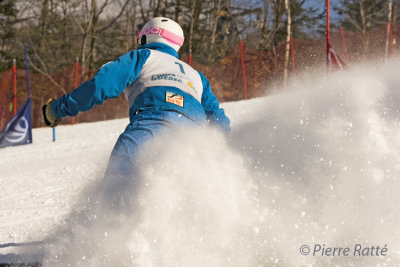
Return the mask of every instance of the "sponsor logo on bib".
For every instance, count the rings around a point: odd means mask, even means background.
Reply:
[[[166,101],[167,103],[171,103],[179,106],[182,107],[184,106],[184,97],[176,93],[171,92],[167,91],[166,92]]]

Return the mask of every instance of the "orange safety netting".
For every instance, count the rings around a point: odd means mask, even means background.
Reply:
[[[13,114],[13,78],[12,73],[13,75],[12,69],[9,70],[5,72],[1,73],[0,74],[0,131],[2,130],[8,121],[8,120],[12,118]]]
[[[285,49],[286,44],[282,44],[274,49],[260,51],[249,48],[250,44],[244,47],[244,62],[246,74],[248,97],[252,98],[264,95],[269,91],[282,86]],[[238,43],[227,56],[216,63],[211,65],[201,65],[193,58],[192,66],[202,72],[209,80],[214,93],[221,102],[240,100],[244,98],[244,92],[240,48]],[[41,116],[41,107],[49,97],[55,98],[74,89],[75,77],[75,64],[71,63],[71,67],[51,74],[51,78],[60,85],[55,85],[46,75],[38,73],[30,73],[31,94],[32,102],[32,119],[33,127],[44,127]],[[352,63],[366,59],[383,58],[385,52],[386,24],[365,34],[345,31],[343,35],[345,39],[350,62]],[[318,69],[326,71],[326,42],[324,38],[310,40],[294,40],[294,53],[296,74],[313,69]],[[128,117],[128,108],[123,95],[115,99],[105,101],[103,105],[97,106],[89,111],[81,113],[76,117],[75,122],[85,122]],[[5,124],[10,117],[10,105],[12,101],[12,70],[0,74],[0,129],[4,128]],[[17,69],[17,106],[21,106],[27,97],[26,88],[26,77],[25,70]],[[332,46],[342,58],[346,60],[339,30],[331,33],[331,42]],[[96,71],[79,69],[78,85],[93,76]],[[392,30],[395,49],[398,45],[395,41],[400,32],[400,28],[396,25]],[[71,124],[71,118],[65,118],[62,123]],[[183,56],[183,61],[188,61],[188,56]],[[291,69],[291,61],[288,68]]]

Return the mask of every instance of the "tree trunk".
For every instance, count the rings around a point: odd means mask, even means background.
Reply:
[[[273,46],[279,45],[278,44],[276,37],[276,33],[283,27],[284,27],[283,20],[283,16],[285,12],[284,1],[285,0],[279,0],[273,3],[273,26],[271,36],[270,38]]]
[[[368,24],[367,20],[365,10],[366,12],[364,5],[363,6],[363,1],[359,1],[359,5],[361,21],[362,34],[363,52],[363,56],[366,56],[367,53],[369,48],[369,37],[367,31],[368,29],[367,22]]]
[[[142,0],[139,0],[139,5],[142,18],[142,20],[143,24],[147,22],[148,21],[148,17],[143,6]]]
[[[125,34],[126,38],[124,40],[125,51],[129,51],[130,47],[131,38],[129,38],[129,37],[131,33],[131,19],[130,21],[131,14],[131,10],[132,9],[128,8],[125,13],[126,19],[125,30]]]
[[[163,0],[158,0],[156,9],[155,9],[154,13],[154,17],[158,17],[161,16],[161,7],[163,3]]]
[[[131,28],[132,30],[132,34],[131,39],[132,37],[132,49],[136,49],[137,47],[137,41],[136,39],[137,35],[137,31],[138,31],[141,29],[137,29],[136,19],[137,11],[137,6],[138,5],[134,4],[133,11],[133,15],[131,20],[132,22]]]
[[[45,34],[45,29],[47,25],[48,21],[49,13],[49,2],[48,0],[44,0],[42,1],[42,5],[39,22],[40,32],[42,35]]]
[[[263,19],[262,26],[260,32],[260,39],[258,47],[260,49],[266,48],[267,39],[267,35],[266,32],[268,28],[269,22],[269,8],[270,0],[264,0]]]
[[[288,75],[289,58],[290,48],[291,28],[291,12],[289,4],[289,0],[285,0],[285,7],[287,15],[287,23],[286,46],[285,50],[284,67],[284,79],[283,77],[284,87],[288,86],[287,85]]]
[[[217,33],[217,29],[218,23],[220,17],[222,4],[221,2],[223,1],[219,0],[218,1],[217,3],[214,3],[214,7],[213,8],[214,12],[211,15],[211,19],[210,28],[212,29],[212,33],[211,37],[209,58],[211,61],[211,58],[215,56],[213,52],[214,52],[215,45]]]
[[[181,4],[181,0],[176,0],[175,9],[175,21],[179,24],[181,24],[182,12]]]
[[[390,40],[391,23],[392,19],[392,13],[393,1],[391,0],[389,0],[388,7],[388,17],[386,38],[385,49],[385,58],[388,58],[389,54]]]
[[[95,25],[97,21],[97,0],[92,0],[90,9],[89,14],[89,19],[84,30],[83,38],[81,48],[81,63],[84,68],[88,68],[89,64],[90,52],[92,52],[94,44],[93,38]],[[90,40],[90,48],[88,48],[88,44]],[[89,39],[92,38],[92,40]]]
[[[191,57],[192,53],[192,49],[193,43],[192,43],[194,27],[195,20],[195,16],[196,0],[192,0],[191,15],[191,21],[189,35],[189,54]]]

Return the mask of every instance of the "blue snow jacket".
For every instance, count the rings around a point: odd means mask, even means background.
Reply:
[[[137,111],[155,110],[153,111],[175,111],[199,123],[203,123],[207,121],[221,128],[226,131],[230,131],[230,120],[225,114],[223,109],[219,107],[219,103],[212,91],[208,80],[202,73],[197,72],[200,76],[197,81],[203,86],[202,90],[198,90],[189,82],[184,82],[180,80],[179,75],[171,74],[155,75],[151,76],[151,82],[159,82],[158,86],[145,87],[140,82],[141,76],[141,72],[149,58],[151,54],[158,54],[162,56],[159,52],[167,53],[177,59],[175,63],[167,67],[162,65],[163,69],[168,68],[180,67],[182,73],[185,73],[182,65],[188,69],[187,64],[179,60],[178,53],[170,46],[160,43],[152,43],[143,46],[136,50],[131,51],[123,55],[116,60],[103,65],[92,79],[85,82],[76,89],[53,102],[52,106],[52,110],[56,117],[61,118],[68,115],[73,116],[77,115],[79,111],[85,111],[90,109],[96,105],[102,104],[105,100],[117,97],[126,89],[133,86],[133,90],[127,92],[135,97],[129,95],[125,92],[129,105],[129,114],[131,122]],[[177,87],[164,85],[162,78],[165,81],[173,79],[180,82],[186,86],[189,90],[183,90]],[[189,93],[191,88],[196,92],[201,91],[197,95]],[[184,101],[180,102],[175,96],[181,97]],[[141,90],[137,89],[141,85]],[[159,62],[156,64],[165,64]]]

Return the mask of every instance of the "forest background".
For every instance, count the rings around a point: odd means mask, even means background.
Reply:
[[[180,57],[187,62],[193,56],[192,65],[208,77],[214,92],[221,102],[261,96],[287,84],[291,77],[304,71],[315,70],[326,71],[326,45],[325,41],[326,17],[325,0],[118,0],[0,0],[0,130],[12,115],[12,88],[11,69],[15,58],[17,69],[17,106],[21,105],[27,97],[24,65],[24,44],[28,46],[31,88],[33,127],[43,126],[40,116],[40,108],[49,97],[58,97],[74,89],[76,61],[79,65],[78,84],[93,76],[97,69],[106,62],[117,59],[121,55],[136,48],[136,35],[146,21],[156,16],[164,16],[175,20],[183,27],[186,41],[180,51]],[[400,0],[331,0],[331,13],[332,45],[347,64],[373,59],[384,60],[397,52],[400,29],[396,24],[399,13]],[[128,111],[124,98],[121,96],[78,116],[76,122],[83,122],[127,117]],[[242,58],[246,72],[247,93],[243,93],[244,84]],[[240,42],[244,44],[243,59],[241,55]],[[293,52],[289,45],[293,37]],[[63,123],[72,123],[67,118]],[[339,28],[344,30],[341,37]]]

